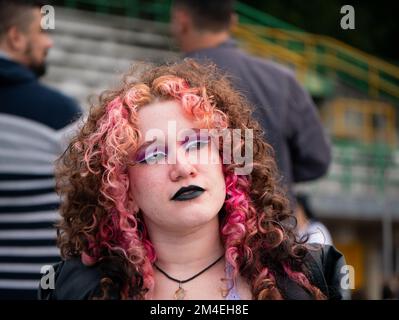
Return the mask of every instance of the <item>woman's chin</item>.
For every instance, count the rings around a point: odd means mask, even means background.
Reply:
[[[182,227],[185,230],[202,227],[212,223],[219,220],[217,219],[218,215],[218,211],[214,211],[204,210],[198,211],[193,208],[189,208],[188,210],[180,210],[174,213],[172,217],[174,228],[180,231]]]

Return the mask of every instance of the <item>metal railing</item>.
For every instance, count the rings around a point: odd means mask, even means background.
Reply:
[[[368,54],[335,39],[326,36],[311,34],[306,32],[242,3],[238,3],[236,8],[241,22],[246,23],[237,28],[236,35],[246,42],[252,43],[257,41],[266,44],[259,52],[253,51],[259,55],[264,55],[265,46],[273,48],[273,55],[277,55],[276,48],[281,48],[281,54],[288,50],[301,56],[303,60],[294,59],[290,62],[300,70],[299,75],[308,69],[328,76],[336,76],[362,90],[368,93],[370,97],[377,98],[384,97],[393,99],[395,103],[399,103],[399,67]]]

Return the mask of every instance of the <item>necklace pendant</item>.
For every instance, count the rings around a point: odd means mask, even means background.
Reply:
[[[175,300],[183,300],[186,294],[186,292],[180,285],[179,287],[176,291],[174,295]]]

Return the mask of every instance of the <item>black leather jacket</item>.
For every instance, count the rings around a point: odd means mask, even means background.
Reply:
[[[101,273],[98,267],[88,267],[82,264],[80,258],[75,258],[55,264],[55,289],[44,290],[39,288],[39,299],[44,300],[82,300],[89,299],[99,293],[99,285],[101,277]],[[341,282],[343,277],[342,268],[345,264],[344,256],[332,246],[319,246],[311,245],[305,263],[309,272],[307,273],[312,283],[322,291],[329,299],[338,300],[349,297],[348,292],[341,288]],[[280,291],[285,299],[290,300],[308,300],[313,298],[308,292],[292,280],[285,276],[279,276],[277,273],[276,280]],[[116,295],[110,298],[116,299],[120,298]]]

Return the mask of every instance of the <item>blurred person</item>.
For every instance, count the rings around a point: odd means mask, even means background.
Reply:
[[[310,205],[308,195],[298,193],[296,196],[296,207],[295,214],[297,221],[297,231],[300,239],[307,239],[307,243],[317,243],[325,245],[333,245],[332,237],[330,233],[324,224],[318,221]]]
[[[5,0],[0,0],[0,82],[1,112],[33,120],[56,130],[63,128],[72,122],[81,111],[74,101],[57,91],[39,83],[37,78],[45,74],[46,67],[46,56],[53,43],[47,32],[41,28],[41,19],[40,4],[36,4],[32,1],[15,0],[11,1]]]
[[[387,300],[398,300],[399,298],[399,274],[394,274],[392,277],[384,281],[382,287],[382,299]]]
[[[325,225],[319,221],[315,215],[310,203],[308,195],[303,193],[297,193],[296,196],[295,217],[297,222],[296,229],[296,233],[299,241],[309,244],[327,246],[333,246],[333,241],[330,233]],[[349,300],[353,299],[351,290],[343,289],[340,285],[339,289],[343,300]]]
[[[60,93],[39,83],[37,79],[45,73],[46,56],[53,43],[46,31],[41,29],[41,4],[33,1],[0,0],[0,217],[0,299],[35,299],[42,266],[59,261],[59,253],[55,245],[56,233],[54,226],[59,199],[55,192],[53,161],[62,153],[61,141],[62,133],[80,115],[81,111],[74,101]]]
[[[121,85],[102,94],[57,164],[57,185],[62,201],[58,240],[64,261],[55,266],[55,290],[39,288],[40,299],[159,299],[198,300],[297,299],[340,299],[341,266],[345,263],[342,255],[331,246],[307,246],[297,241],[294,234],[291,212],[288,208],[288,201],[277,185],[275,164],[270,146],[264,139],[259,124],[252,116],[249,104],[213,66],[203,66],[190,59],[180,63],[160,66],[141,65],[126,74]],[[243,163],[231,154],[234,150],[239,154],[245,154],[250,161]],[[252,149],[247,153],[247,130],[252,132]],[[238,132],[238,139],[230,140],[228,134]]]
[[[201,61],[210,61],[214,63],[221,69],[231,75],[235,88],[245,95],[255,109],[255,115],[264,130],[267,141],[271,144],[275,151],[277,164],[282,176],[282,184],[288,192],[293,206],[295,202],[292,190],[292,183],[309,181],[323,176],[327,171],[331,158],[330,144],[325,135],[315,106],[310,96],[297,81],[293,72],[287,68],[270,61],[251,56],[237,48],[236,42],[231,38],[230,31],[237,19],[234,13],[234,0],[219,1],[207,0],[173,0],[171,12],[171,30],[177,43],[186,56]]]

